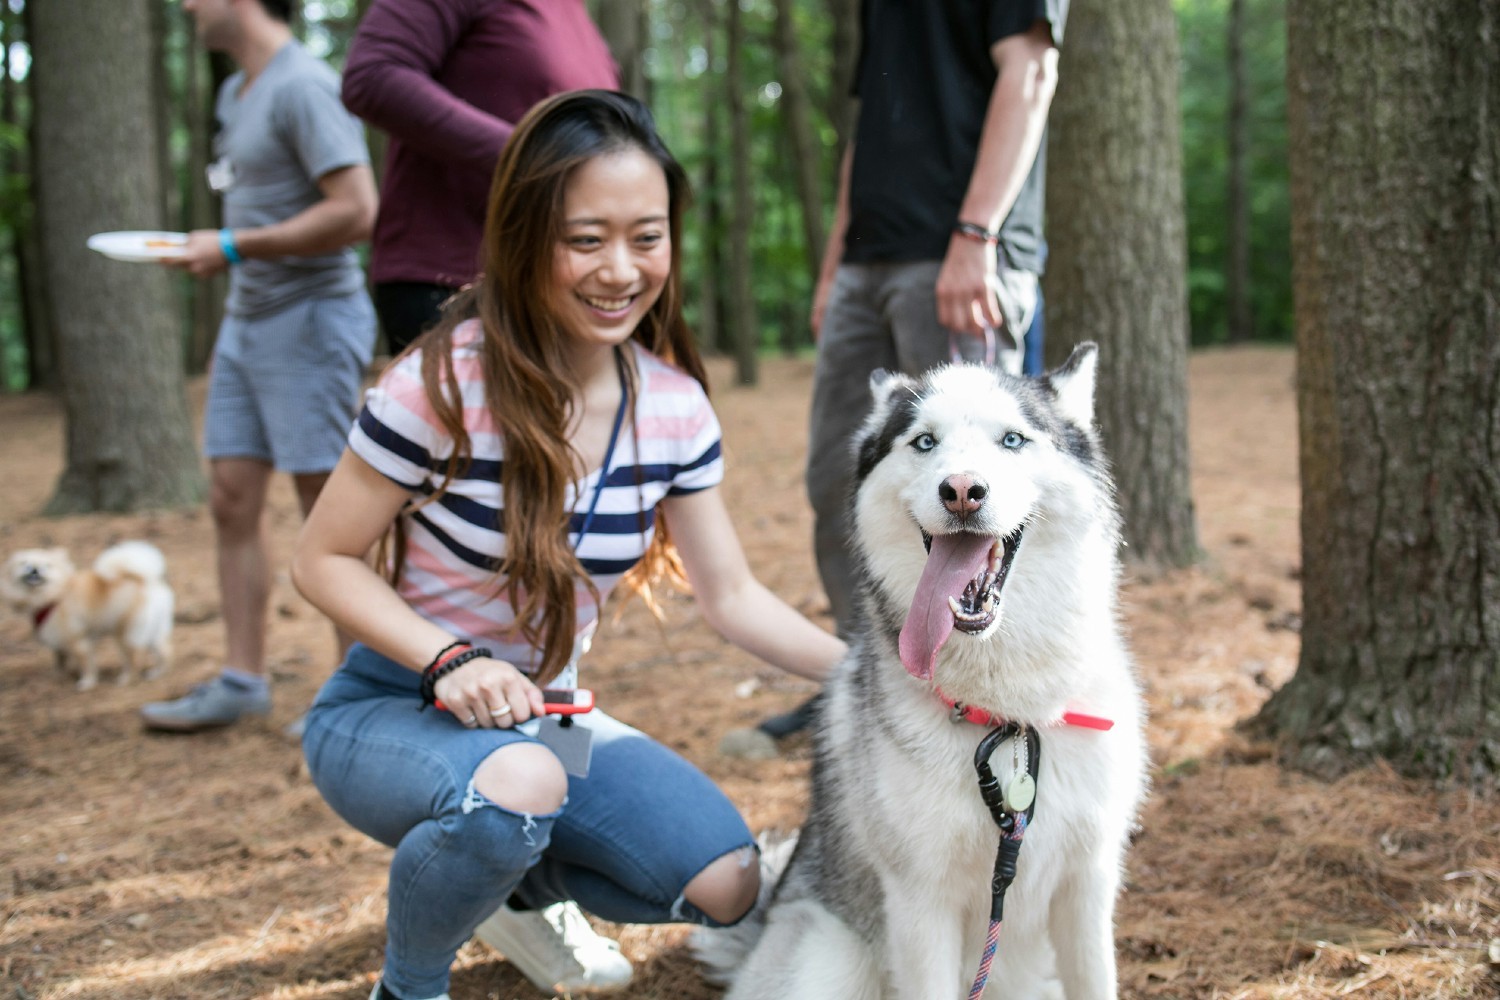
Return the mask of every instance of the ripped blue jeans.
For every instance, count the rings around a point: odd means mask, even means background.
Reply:
[[[569,776],[566,802],[555,814],[527,815],[501,808],[474,791],[472,779],[479,766],[493,751],[515,742],[535,742],[535,722],[508,730],[468,730],[445,711],[419,711],[418,675],[362,645],[355,645],[341,668],[323,688],[308,715],[302,744],[314,783],[333,810],[358,830],[395,849],[389,876],[385,983],[400,995],[423,997],[444,993],[453,956],[480,922],[513,895],[533,909],[569,898],[607,921],[638,923],[687,922],[715,924],[682,896],[687,883],[718,857],[753,847],[753,837],[735,808],[709,778],[668,748],[596,709],[576,721],[592,731],[592,759],[587,779]]]

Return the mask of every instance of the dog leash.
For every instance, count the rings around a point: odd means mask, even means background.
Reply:
[[[1010,721],[997,726],[981,740],[976,750],[974,761],[981,797],[1001,833],[991,883],[992,900],[988,933],[978,973],[967,1000],[978,1000],[982,997],[997,948],[1005,895],[1016,875],[1016,864],[1025,831],[1034,816],[1036,783],[1039,772],[1041,750],[1040,733],[1034,728]],[[1024,740],[1026,757],[1025,769],[1021,777],[1014,777],[1003,787],[989,765],[989,759],[1001,742],[1009,738]]]

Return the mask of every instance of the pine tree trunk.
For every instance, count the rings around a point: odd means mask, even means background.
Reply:
[[[54,323],[49,292],[42,263],[38,213],[36,209],[37,183],[35,88],[33,75],[28,71],[25,85],[29,108],[26,151],[27,155],[26,173],[32,211],[23,217],[16,235],[15,248],[18,285],[21,293],[22,321],[27,354],[27,385],[32,389],[57,387],[58,379]],[[24,34],[30,46],[34,37],[34,3],[22,8],[21,16]]]
[[[791,146],[792,169],[801,209],[802,232],[810,278],[815,287],[818,276],[824,244],[822,173],[822,161],[812,119],[812,112],[796,38],[792,0],[776,0],[774,41],[782,87],[780,106],[786,133]]]
[[[1248,76],[1244,46],[1244,16],[1246,0],[1230,0],[1227,34],[1229,80],[1228,143],[1227,170],[1228,243],[1226,285],[1228,317],[1228,338],[1231,343],[1247,342],[1253,338],[1253,324],[1250,305],[1250,246],[1249,199],[1247,182],[1248,136]]]
[[[643,0],[600,0],[597,6],[597,24],[619,66],[621,89],[644,101],[649,99],[642,57],[648,38],[648,24]]]
[[[1264,708],[1260,719],[1287,741],[1293,763],[1328,775],[1381,756],[1408,774],[1495,788],[1500,774],[1500,388],[1500,1],[1441,4],[1299,0],[1288,8],[1288,96],[1302,492],[1303,626],[1299,672]]]
[[[852,89],[860,43],[859,0],[823,0],[832,25],[833,75],[826,92],[825,115],[835,128],[838,138],[836,154],[832,161],[835,173],[842,161],[845,148],[855,125]]]
[[[701,159],[696,202],[698,217],[700,279],[697,283],[697,338],[704,352],[723,352],[726,347],[722,286],[723,270],[721,264],[723,217],[719,163],[721,89],[714,85],[716,47],[714,43],[718,30],[714,0],[701,0],[699,5],[707,67],[701,79],[704,83],[701,89],[703,118],[702,145],[705,152]]]
[[[213,111],[216,90],[212,85],[212,73],[209,62],[187,16],[178,8],[179,28],[186,29],[187,70],[185,79],[184,116],[188,131],[186,229],[218,228],[219,222],[217,200],[211,197],[206,178],[206,170],[211,154]],[[185,363],[187,372],[197,374],[207,370],[215,342],[227,288],[224,278],[220,276],[210,280],[196,280],[191,285],[191,320]]]
[[[724,85],[728,95],[729,121],[731,136],[731,198],[728,243],[730,331],[735,353],[737,382],[742,385],[754,385],[758,377],[758,328],[750,276],[750,241],[753,211],[749,177],[750,164],[749,121],[744,98],[744,79],[741,63],[743,47],[743,18],[738,0],[729,0],[726,37],[727,57]]]
[[[1122,0],[1118,3],[1076,4],[1068,20],[1051,120],[1046,228],[1051,249],[1046,284],[1048,358],[1055,363],[1081,340],[1100,342],[1100,381],[1096,413],[1114,467],[1126,543],[1125,558],[1145,567],[1184,567],[1199,557],[1190,488],[1186,412],[1187,307],[1185,233],[1178,120],[1176,27],[1170,0]]]
[[[100,229],[161,229],[161,176],[158,168],[150,0],[48,0],[35,6],[32,73],[36,112],[36,145],[44,263],[51,288],[68,291],[53,298],[67,424],[67,465],[48,509],[50,513],[129,510],[194,503],[203,495],[184,392],[178,318],[167,273],[155,266],[111,261],[84,248],[87,236]]]

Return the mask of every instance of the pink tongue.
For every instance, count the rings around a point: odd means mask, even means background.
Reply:
[[[929,556],[899,638],[899,655],[908,672],[919,679],[930,679],[938,652],[954,627],[953,612],[948,603],[948,597],[960,597],[967,586],[985,564],[994,541],[991,537],[962,533],[933,537]]]

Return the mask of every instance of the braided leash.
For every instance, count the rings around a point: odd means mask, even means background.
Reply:
[[[1035,729],[1008,722],[996,727],[980,741],[974,760],[982,798],[1000,830],[996,862],[991,884],[992,900],[989,928],[980,966],[967,1000],[978,1000],[983,994],[998,945],[998,938],[1003,915],[1004,896],[1016,874],[1016,864],[1025,830],[1035,812],[1034,800],[1024,809],[1012,812],[1005,803],[1004,790],[988,765],[989,759],[1001,741],[1013,737],[1026,740],[1027,754],[1026,770],[1034,782],[1039,771],[1040,755],[1040,738]]]

